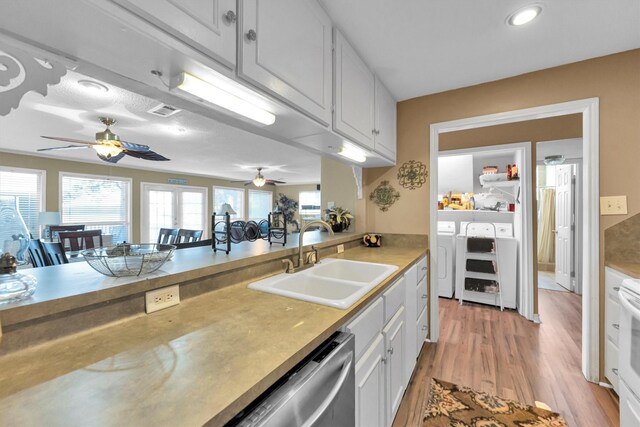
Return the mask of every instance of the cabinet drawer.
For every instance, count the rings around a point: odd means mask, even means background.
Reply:
[[[630,277],[622,273],[608,267],[605,267],[605,282],[606,292],[608,295],[615,296],[617,302],[617,294],[623,280],[630,278]]]
[[[605,339],[605,375],[610,382],[613,386],[614,390],[619,393],[618,358],[619,350],[617,346],[609,339]]]
[[[606,301],[605,310],[605,328],[607,337],[616,345],[619,345],[619,322],[620,324],[619,315],[619,303],[615,300],[608,296]]]
[[[355,335],[355,360],[357,361],[375,337],[382,329],[384,325],[384,306],[382,298],[378,298],[352,321],[347,325],[346,330]]]
[[[398,280],[392,285],[383,293],[384,307],[384,324],[386,324],[395,314],[398,310],[403,304],[405,296],[405,280],[403,276],[402,278]]]
[[[427,305],[427,294],[426,277],[423,277],[419,282],[416,288],[415,300],[417,317],[419,317],[420,314]]]
[[[427,314],[426,306],[420,314],[416,323],[416,357],[418,356],[421,350],[423,344],[427,336],[428,333]]]
[[[425,256],[417,262],[418,272],[418,278],[419,280],[426,276],[428,268],[427,263],[427,257]]]

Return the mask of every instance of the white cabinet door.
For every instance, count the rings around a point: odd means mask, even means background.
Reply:
[[[396,160],[396,102],[391,94],[377,77],[375,80],[375,124],[374,147],[375,151],[391,160]]]
[[[335,88],[335,106],[333,127],[336,132],[355,142],[374,150],[373,136],[374,132],[374,99],[375,85],[374,76],[369,69],[366,63],[361,59],[353,48],[339,31],[335,30],[334,34],[335,54],[334,62],[335,72],[334,80]]]
[[[406,325],[412,325],[415,320],[418,316],[416,312],[416,305],[414,301],[415,295],[415,291],[418,281],[418,266],[415,264],[409,268],[405,274],[405,319]],[[408,384],[416,363],[417,352],[416,347],[416,328],[412,327],[407,327],[405,332],[406,334],[405,359],[405,384]]]
[[[332,88],[331,34],[332,22],[316,0],[271,0],[267,1],[245,0],[242,4],[242,26],[239,55],[238,74],[243,78],[253,83],[328,126],[331,121]]]
[[[386,397],[385,380],[385,355],[384,340],[382,335],[378,334],[374,341],[357,363],[355,371],[356,393],[356,426],[365,427],[370,427],[385,426],[385,401]]]
[[[197,50],[233,69],[236,63],[236,0],[113,0],[114,2],[143,19],[151,23]]]
[[[393,420],[401,402],[405,388],[405,372],[404,368],[405,364],[405,331],[406,327],[404,307],[401,307],[396,314],[383,330],[386,354],[387,381],[387,400],[386,408],[387,416],[386,418],[388,426],[392,425]]]

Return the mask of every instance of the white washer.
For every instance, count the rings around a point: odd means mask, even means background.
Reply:
[[[438,270],[439,297],[443,297],[452,298],[454,294],[455,284],[454,278],[455,244],[455,239],[456,223],[453,221],[438,221],[438,252],[437,256]]]

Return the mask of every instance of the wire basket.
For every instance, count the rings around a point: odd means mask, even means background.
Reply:
[[[122,244],[112,247],[104,247],[86,250],[81,252],[84,258],[89,265],[97,271],[102,274],[113,277],[138,276],[156,271],[171,257],[177,246],[166,244]]]

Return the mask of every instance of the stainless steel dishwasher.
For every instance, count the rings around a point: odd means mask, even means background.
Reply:
[[[348,333],[338,332],[320,346],[251,405],[226,425],[232,426],[323,427],[352,427],[355,423],[355,409],[354,336]]]

